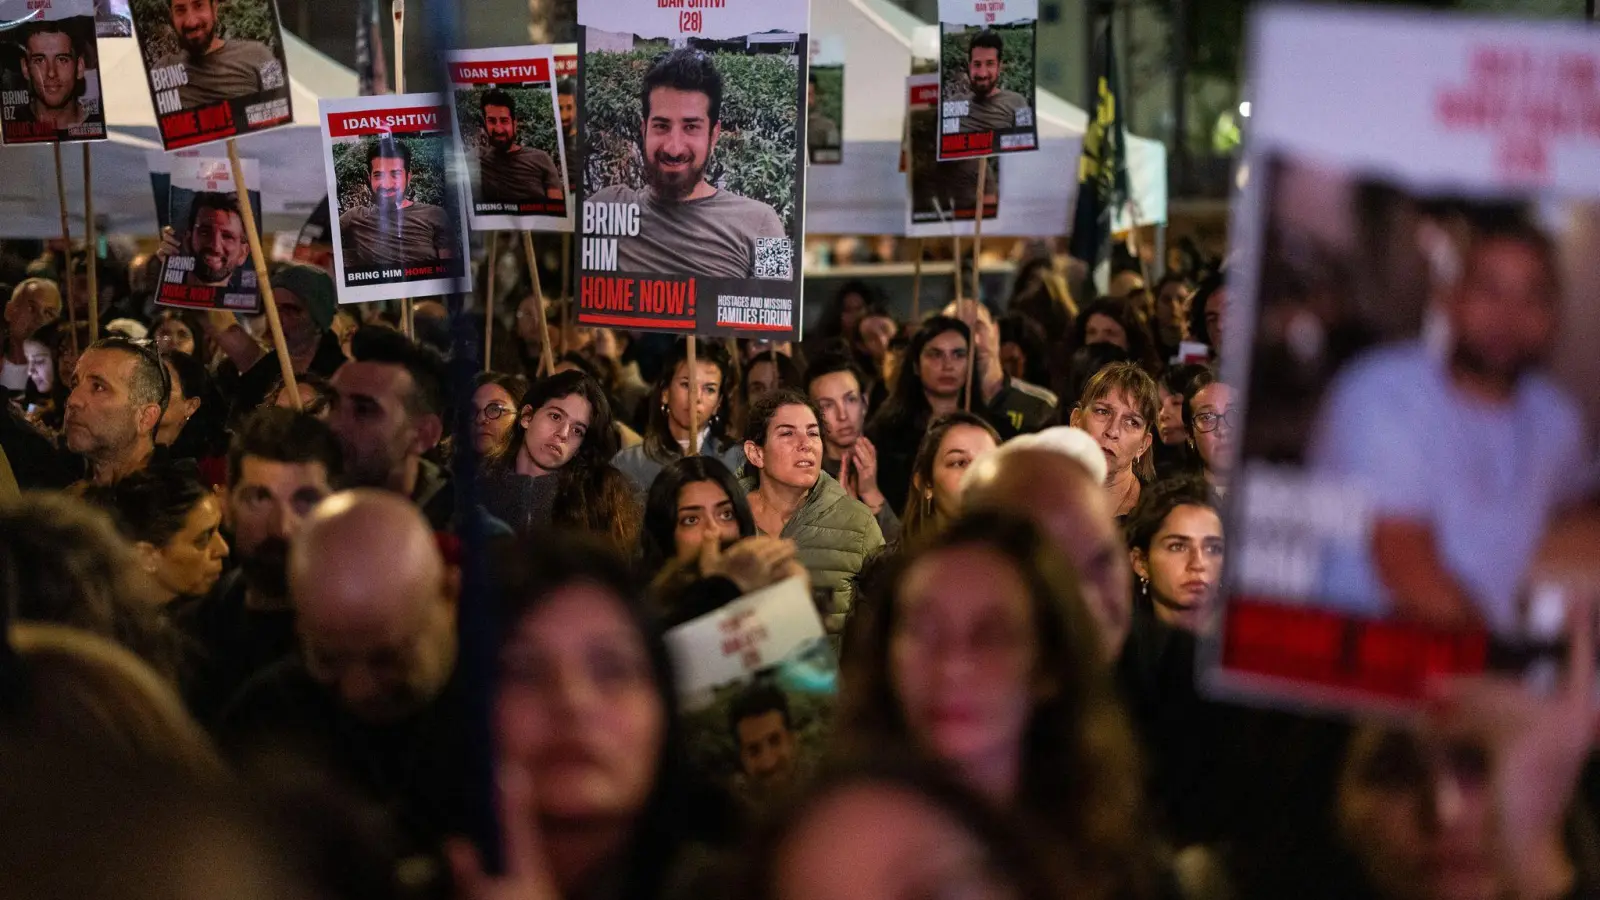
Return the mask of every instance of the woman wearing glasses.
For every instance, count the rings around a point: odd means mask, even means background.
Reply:
[[[1184,393],[1183,414],[1184,424],[1190,435],[1190,442],[1199,457],[1205,479],[1212,490],[1219,498],[1226,496],[1233,459],[1232,439],[1240,414],[1232,409],[1233,389],[1218,379],[1214,371],[1208,369],[1192,378]]]
[[[472,398],[473,410],[473,426],[472,437],[475,449],[480,459],[493,459],[503,456],[508,449],[512,432],[517,420],[518,399],[526,393],[529,386],[526,377],[489,372],[479,375]]]

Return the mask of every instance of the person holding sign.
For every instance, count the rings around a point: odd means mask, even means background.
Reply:
[[[563,201],[565,196],[560,170],[549,154],[538,148],[521,146],[517,141],[518,121],[512,97],[505,90],[494,89],[484,94],[481,103],[483,128],[486,146],[480,157],[481,188],[478,199],[485,203],[522,204],[534,199],[547,199],[557,202]]]
[[[374,203],[345,212],[339,219],[340,233],[345,245],[345,271],[381,267],[403,267],[421,259],[448,259],[454,255],[459,235],[445,210],[437,205],[414,202],[409,196],[412,160],[412,151],[404,141],[385,135],[370,141],[366,153],[368,180]]]
[[[177,87],[181,108],[190,109],[239,98],[282,87],[281,65],[272,51],[262,42],[238,38],[223,39],[217,32],[218,0],[167,0],[171,26],[178,39],[179,50],[158,62],[156,70],[181,67],[183,81]]]
[[[585,205],[585,217],[606,216],[631,222],[618,240],[618,271],[745,279],[755,277],[757,241],[788,237],[782,221],[770,205],[717,188],[705,179],[706,168],[721,135],[722,77],[709,54],[693,49],[677,49],[658,59],[644,78],[641,100],[643,109],[642,144],[647,186],[640,189],[615,184],[596,193]]]
[[[967,69],[971,95],[967,102],[967,114],[961,117],[960,128],[961,133],[1002,131],[1033,122],[1032,108],[1023,94],[1000,87],[1004,64],[1004,42],[997,32],[986,29],[973,37],[969,45]]]

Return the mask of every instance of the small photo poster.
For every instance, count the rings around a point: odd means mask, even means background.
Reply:
[[[473,230],[570,231],[572,227],[563,126],[558,101],[555,57],[550,46],[461,51],[450,55],[449,67],[456,142],[469,174],[470,220]]]
[[[968,236],[973,233],[974,220],[981,209],[978,196],[980,167],[988,166],[983,185],[982,215],[985,220],[994,220],[999,216],[1000,160],[992,158],[939,161],[936,153],[938,121],[939,75],[930,73],[910,76],[907,81],[908,99],[908,146],[903,156],[909,169],[907,215],[907,236],[914,237]]]
[[[325,100],[320,104],[337,290],[342,304],[470,291],[464,198],[452,188],[448,170],[453,156],[453,116],[445,98],[437,94],[407,94]]]
[[[0,0],[0,20],[8,25],[0,34],[0,142],[9,145],[92,141],[107,138],[97,39],[94,0]]]
[[[939,123],[937,153],[940,160],[965,159],[1038,150],[1035,54],[1038,0],[940,0],[939,93]]]
[[[803,0],[750,0],[722,8],[676,9],[655,0],[580,0],[579,107],[583,176],[578,248],[578,317],[580,324],[686,334],[790,340],[800,337],[807,77],[809,4]]]
[[[252,314],[260,311],[260,293],[230,162],[226,159],[195,157],[170,157],[167,196],[167,219],[179,241],[180,250],[165,260],[156,301],[159,305],[200,309],[223,309]],[[241,163],[258,233],[261,227],[258,161],[244,158]]]
[[[674,662],[692,764],[709,779],[723,785],[752,808],[760,811],[806,777],[823,753],[838,691],[838,662],[804,577],[797,576],[753,593],[667,632],[666,643]]]
[[[840,164],[842,160],[845,95],[845,43],[842,36],[831,35],[812,38],[811,65],[808,77],[807,116],[807,145],[809,161],[814,165]]]
[[[135,35],[146,70],[148,87],[165,150],[174,150],[248,134],[292,123],[290,87],[283,39],[275,0],[130,0]]]

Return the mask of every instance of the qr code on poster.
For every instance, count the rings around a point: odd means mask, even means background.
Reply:
[[[272,60],[259,67],[260,81],[263,90],[273,90],[284,86],[283,65],[276,60]]]
[[[761,279],[792,280],[793,242],[788,238],[767,238],[759,237],[754,239],[755,253],[754,277]]]

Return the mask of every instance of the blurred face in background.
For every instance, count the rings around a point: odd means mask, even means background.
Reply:
[[[472,398],[473,408],[473,439],[476,452],[482,457],[499,454],[505,450],[516,421],[517,400],[498,384],[485,384],[475,390]]]

